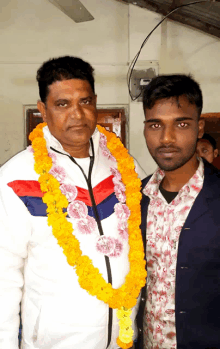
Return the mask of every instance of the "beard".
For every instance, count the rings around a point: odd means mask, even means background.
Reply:
[[[170,171],[175,171],[175,170],[180,168],[186,164],[195,155],[196,151],[196,141],[188,150],[186,154],[182,154],[182,150],[179,148],[175,148],[175,156],[176,154],[180,155],[178,156],[163,158],[157,155],[160,152],[161,148],[165,151],[166,147],[162,147],[158,148],[155,150],[154,154],[149,150],[150,153],[154,160],[157,164],[161,170],[169,172]]]

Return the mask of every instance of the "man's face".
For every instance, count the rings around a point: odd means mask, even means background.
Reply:
[[[38,101],[38,107],[42,115],[45,122],[47,122],[50,132],[62,145],[64,149],[68,151],[69,149],[74,148],[81,149],[88,148],[89,141],[95,129],[97,120],[96,98],[88,81],[76,79],[57,81],[49,86],[49,93],[47,97],[46,104],[42,102]]]
[[[200,139],[197,143],[197,154],[205,159],[210,163],[212,163],[215,157],[217,157],[218,153],[218,150],[213,148],[213,147],[209,141],[205,139]]]
[[[196,106],[189,103],[185,96],[181,96],[179,99],[179,107],[175,98],[158,100],[152,109],[145,109],[145,126],[144,133],[149,152],[160,168],[165,171],[173,171],[185,165],[195,155],[197,139],[202,137],[204,126],[204,120],[198,120],[198,112]]]

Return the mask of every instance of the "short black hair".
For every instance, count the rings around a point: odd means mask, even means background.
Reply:
[[[198,141],[203,139],[206,140],[212,145],[213,149],[213,150],[217,149],[217,143],[215,139],[210,135],[206,133],[204,133],[202,138],[198,139]]]
[[[188,99],[189,103],[196,105],[198,112],[198,117],[200,117],[202,111],[203,103],[202,93],[199,85],[190,75],[180,74],[174,74],[172,75],[160,75],[152,79],[148,85],[144,88],[143,95],[143,106],[144,110],[153,108],[153,107],[157,101],[163,99],[176,98],[178,105],[179,103],[179,97],[184,96]]]
[[[45,103],[49,92],[48,86],[57,81],[73,79],[79,79],[88,81],[94,93],[95,93],[94,78],[93,74],[94,70],[92,66],[88,63],[77,57],[69,56],[62,56],[64,57],[54,58],[49,60],[43,63],[41,67],[38,69],[36,78],[38,82],[39,90],[39,94],[42,102]]]

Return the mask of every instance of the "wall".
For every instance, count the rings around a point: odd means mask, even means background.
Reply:
[[[38,67],[48,58],[67,54],[79,56],[88,61],[94,66],[96,73],[96,91],[98,95],[98,105],[127,105],[130,111],[129,125],[130,151],[136,158],[149,175],[156,167],[148,152],[143,135],[143,114],[141,102],[130,102],[126,84],[126,77],[129,61],[133,59],[144,39],[161,18],[158,14],[113,0],[81,0],[95,18],[93,21],[77,24],[46,0],[1,0],[0,27],[0,74],[1,78],[0,93],[0,163],[4,162],[17,152],[24,148],[24,120],[23,105],[36,104],[38,97],[38,91],[35,77]],[[142,63],[148,65],[159,61],[160,73],[166,73],[191,72],[200,83],[204,94],[204,112],[219,112],[220,106],[218,92],[220,80],[220,40],[188,27],[169,21],[167,21],[155,31],[144,48],[140,57]]]
[[[204,33],[176,23],[169,21],[166,22],[167,34],[163,36],[163,40],[166,41],[166,48],[164,52],[165,57],[162,69],[165,73],[179,72],[184,73],[191,73],[200,84],[204,95],[204,105],[203,112],[219,112],[220,110],[219,94],[220,80],[220,67],[219,63],[220,57],[220,39],[212,36],[206,35]]]
[[[143,133],[144,123],[143,125],[144,117],[142,103],[134,101],[135,102],[130,101],[130,128],[129,126],[130,134],[130,152],[139,162],[147,174],[151,173],[155,170],[156,166],[147,149]],[[153,12],[145,10],[133,5],[129,5],[129,62],[133,59],[139,50],[142,43],[150,31],[157,25],[161,18],[161,16]],[[141,67],[145,65],[148,66],[155,62],[159,62],[160,57],[161,37],[161,31],[159,27],[150,38],[141,53],[139,60]]]
[[[98,95],[98,104],[107,105],[128,105],[128,97],[126,85],[127,60],[128,52],[128,7],[113,0],[83,0],[83,3],[96,19],[93,21],[77,24],[46,0],[1,0],[0,27],[0,74],[1,78],[0,91],[0,165],[13,155],[24,148],[24,122],[23,105],[36,104],[38,97],[38,90],[35,75],[41,63],[49,58],[68,54],[78,56],[88,61],[94,66],[96,74],[96,91]]]
[[[220,39],[191,28],[169,20],[166,20],[152,35],[144,47],[140,59],[142,62],[159,61],[159,70],[161,74],[184,73],[190,73],[200,83],[204,98],[204,105],[203,112],[220,112],[220,100],[219,96],[220,90],[220,54]],[[143,117],[142,106],[136,102],[130,102],[130,151],[140,162],[145,169],[147,173],[152,172],[156,166],[146,148],[144,140],[141,136],[143,127]],[[129,11],[130,15],[129,24],[130,33],[129,37],[130,59],[134,57],[142,43],[144,39],[148,34],[160,20],[161,18],[158,14],[130,5]]]

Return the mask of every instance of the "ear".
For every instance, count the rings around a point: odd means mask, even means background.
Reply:
[[[44,122],[47,122],[46,113],[46,107],[44,103],[43,102],[39,100],[37,103],[37,107],[40,112]]]
[[[205,120],[204,118],[200,118],[198,122],[198,138],[202,138],[202,137],[204,133],[205,124]]]
[[[214,157],[215,159],[218,155],[218,149],[215,149],[214,152]]]

